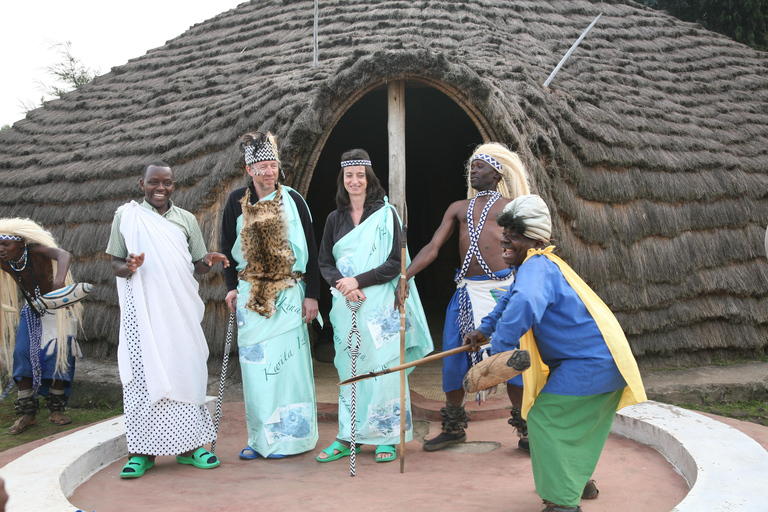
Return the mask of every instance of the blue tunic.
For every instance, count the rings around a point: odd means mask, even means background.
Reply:
[[[542,392],[562,395],[587,396],[619,390],[627,385],[620,373],[600,330],[581,299],[568,283],[557,265],[541,254],[529,258],[518,270],[513,284],[491,313],[484,318],[479,329],[488,338],[493,333],[492,342],[493,352],[510,350],[519,347],[519,339],[531,328],[543,362],[549,366],[550,374]]]

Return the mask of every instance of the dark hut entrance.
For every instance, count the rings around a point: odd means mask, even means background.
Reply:
[[[452,202],[466,197],[466,183],[464,175],[464,163],[476,144],[482,143],[482,136],[466,113],[450,98],[436,89],[407,82],[405,95],[406,173],[406,192],[410,223],[408,237],[410,254],[414,256],[428,242],[441,221],[444,212]],[[326,216],[335,208],[336,179],[339,172],[339,158],[345,150],[359,147],[367,150],[370,154],[375,172],[384,186],[388,188],[389,176],[387,126],[387,87],[383,86],[366,94],[347,111],[332,131],[319,157],[307,195],[307,201],[313,215],[316,236],[319,245]],[[455,234],[444,247],[436,261],[418,275],[416,279],[437,349],[440,348],[445,308],[454,290],[452,279],[455,269],[459,264],[457,235]],[[324,284],[320,310],[326,318],[330,307],[330,294]]]

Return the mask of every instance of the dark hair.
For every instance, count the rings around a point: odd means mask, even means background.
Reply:
[[[147,164],[144,169],[142,173],[142,179],[145,179],[149,168],[153,166],[158,167],[168,168],[171,169],[170,165],[162,161],[154,161],[154,162]]]
[[[502,211],[497,217],[497,223],[501,228],[505,228],[518,234],[524,236],[527,229],[526,224],[522,218],[514,215],[514,213],[507,211]]]
[[[386,193],[375,173],[370,165],[366,165],[366,197],[364,206],[368,206],[378,200],[383,199]],[[341,210],[350,206],[349,196],[344,186],[344,168],[342,168],[337,179],[337,190],[336,199],[337,209]],[[370,160],[370,157],[366,151],[362,149],[352,149],[343,153],[341,157],[341,161],[356,160]]]

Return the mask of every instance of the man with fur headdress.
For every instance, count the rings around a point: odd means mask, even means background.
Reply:
[[[527,174],[518,155],[497,142],[477,146],[467,163],[468,199],[454,202],[450,205],[432,239],[415,257],[407,270],[408,281],[436,259],[439,251],[459,225],[459,249],[463,264],[454,278],[457,290],[447,308],[443,337],[443,351],[461,346],[464,335],[477,327],[481,319],[495,307],[495,294],[502,294],[512,281],[513,276],[496,248],[501,238],[501,230],[495,222],[496,217],[510,200],[529,192]],[[471,365],[479,361],[478,356],[461,353],[443,359],[443,389],[446,395],[446,406],[441,410],[442,432],[435,438],[425,441],[423,448],[427,451],[435,451],[466,440],[465,429],[469,418],[464,408],[465,393],[462,384],[464,376]],[[522,379],[516,376],[506,388],[513,406],[511,424],[517,428],[520,448],[527,449],[525,423],[520,416]]]
[[[317,316],[320,287],[317,253],[310,212],[303,198],[294,190],[279,183],[280,163],[276,140],[272,134],[257,132],[244,135],[240,147],[245,156],[245,168],[252,181],[248,186],[234,190],[228,198],[222,219],[221,249],[231,263],[224,273],[228,292],[225,299],[229,309],[237,314],[239,357],[242,375],[249,444],[240,452],[240,459],[276,458],[308,451],[315,447],[318,437],[315,390],[307,324]]]
[[[550,245],[551,219],[546,203],[537,195],[524,195],[509,203],[496,221],[504,229],[500,244],[504,261],[516,271],[515,281],[490,314],[484,318],[478,328],[465,336],[464,343],[473,345],[490,338],[493,352],[504,352],[519,347],[530,352],[532,361],[531,368],[523,373],[524,389],[522,416],[527,419],[533,474],[537,492],[545,502],[544,512],[580,512],[579,500],[597,498],[598,491],[592,476],[609,433],[617,409],[646,400],[640,374],[629,344],[615,316],[587,284],[561,259],[553,254],[554,246]]]
[[[78,304],[54,311],[45,310],[38,301],[41,296],[73,283],[69,269],[72,259],[71,254],[59,248],[51,234],[36,223],[28,219],[0,219],[0,267],[4,271],[0,276],[0,294],[3,306],[2,339],[3,356],[7,369],[11,351],[13,355],[12,377],[18,388],[18,398],[15,403],[15,411],[20,417],[7,432],[13,435],[18,434],[35,425],[39,406],[38,395],[45,396],[50,413],[49,420],[57,425],[69,424],[72,420],[63,414],[74,375],[74,355],[82,355],[75,339],[78,324],[82,314],[82,305]],[[27,303],[19,309],[19,290]]]

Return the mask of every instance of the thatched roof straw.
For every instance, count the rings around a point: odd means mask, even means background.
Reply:
[[[546,199],[555,215],[555,233],[561,253],[616,312],[642,365],[700,364],[715,356],[763,353],[768,342],[768,271],[762,242],[768,215],[768,55],[631,1],[533,0],[321,1],[319,66],[312,68],[312,0],[257,0],[217,16],[36,111],[0,134],[0,216],[29,216],[46,225],[77,258],[76,275],[97,285],[86,308],[88,344],[99,355],[114,351],[118,329],[118,309],[113,279],[104,252],[114,209],[137,196],[137,174],[144,164],[159,157],[173,165],[178,181],[176,203],[196,213],[210,247],[216,248],[221,207],[228,192],[244,182],[236,138],[258,127],[278,134],[289,183],[306,194],[319,153],[331,129],[356,99],[390,80],[404,78],[440,89],[463,107],[486,139],[506,142],[519,152],[533,174],[534,189]],[[202,295],[208,306],[204,328],[210,340],[223,340],[227,319],[220,273],[202,280]],[[604,16],[547,90],[540,85],[580,33],[602,11]]]

